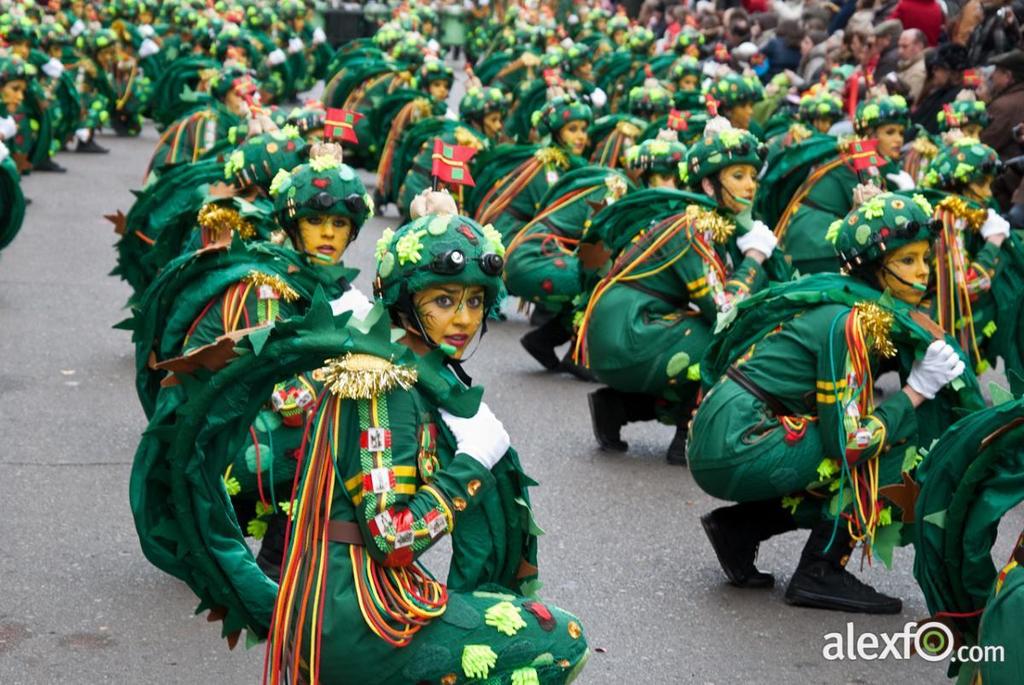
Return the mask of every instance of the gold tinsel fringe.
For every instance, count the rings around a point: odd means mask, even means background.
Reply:
[[[979,231],[987,217],[987,211],[984,209],[971,209],[963,199],[958,196],[950,195],[939,202],[935,207],[948,211],[958,218],[965,220],[972,231]]]
[[[938,147],[925,136],[918,136],[912,144],[912,149],[928,159],[932,159],[937,155],[939,151]]]
[[[385,394],[398,387],[410,389],[417,382],[417,372],[415,368],[395,364],[384,358],[358,353],[347,353],[344,357],[328,360],[324,375],[325,384],[331,393],[343,399],[368,399]]]
[[[460,126],[455,129],[454,136],[457,144],[461,146],[475,148],[473,149],[479,150],[483,149],[483,145],[480,140],[465,128]]]
[[[616,124],[615,130],[619,133],[630,138],[636,138],[641,133],[641,129],[631,122],[627,121],[621,121]]]
[[[203,206],[198,213],[197,220],[200,226],[220,237],[232,231],[237,232],[242,239],[250,239],[256,236],[256,230],[250,222],[242,218],[236,210],[211,203]]]
[[[268,274],[254,270],[252,270],[245,276],[243,280],[252,285],[257,287],[266,285],[272,287],[279,295],[283,299],[287,302],[292,302],[299,299],[299,294],[281,278],[275,275]]]
[[[689,205],[685,214],[695,229],[702,232],[707,231],[711,234],[713,241],[723,245],[733,234],[735,230],[735,224],[713,211],[705,209],[697,205]]]
[[[569,164],[568,158],[565,152],[558,148],[554,147],[544,147],[536,151],[535,156],[543,165],[554,165],[563,168],[568,168]]]
[[[894,319],[893,314],[876,303],[864,301],[857,304],[856,309],[857,322],[868,344],[880,355],[887,358],[895,357],[897,350],[891,339],[890,334]]]

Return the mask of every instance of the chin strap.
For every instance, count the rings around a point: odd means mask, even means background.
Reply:
[[[924,285],[916,283],[912,283],[904,279],[890,269],[887,265],[883,265],[882,269],[894,278],[904,285],[922,293],[927,292],[928,288]]]
[[[467,374],[462,365],[462,362],[452,357],[447,357],[444,362],[461,382],[468,387],[472,387],[472,378]]]

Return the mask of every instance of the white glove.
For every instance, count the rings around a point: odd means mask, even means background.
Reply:
[[[943,340],[937,340],[929,345],[923,359],[914,362],[906,384],[927,399],[933,399],[938,391],[948,383],[961,375],[965,369],[965,365],[953,347]]]
[[[272,66],[277,66],[285,62],[287,58],[284,52],[279,47],[267,55],[267,62]]]
[[[914,189],[916,186],[915,182],[912,176],[904,170],[901,170],[897,173],[891,173],[886,175],[886,178],[899,190],[905,191]]]
[[[290,54],[294,54],[304,51],[305,45],[300,37],[291,37],[288,42],[287,49]]]
[[[435,39],[430,39],[427,43],[426,47],[428,51],[435,55],[439,55],[441,51],[441,47],[439,42]]]
[[[579,16],[573,13],[568,16],[568,24],[571,25],[575,25],[579,23]]]
[[[607,103],[607,94],[600,88],[595,88],[589,97],[592,104],[595,108],[601,108]]]
[[[14,138],[17,134],[17,125],[12,116],[8,115],[9,116],[0,119],[0,138],[7,140]]]
[[[475,7],[473,0],[464,0],[463,4],[463,8],[468,11],[472,11]]]
[[[766,224],[760,221],[755,220],[752,225],[751,229],[743,235],[738,237],[736,243],[740,251],[744,253],[752,249],[758,251],[767,258],[771,256],[778,242],[776,237]]]
[[[160,46],[149,38],[145,38],[140,45],[138,53],[140,60],[156,54],[160,52]]]
[[[78,18],[71,27],[69,32],[70,32],[71,37],[76,37],[80,35],[86,28],[86,26],[82,20]]]
[[[53,79],[59,78],[64,71],[64,66],[61,61],[55,58],[52,58],[41,67],[42,71],[49,77]]]
[[[490,470],[509,449],[510,439],[502,424],[493,414],[487,405],[481,402],[477,414],[470,418],[459,418],[441,408],[440,415],[456,439],[456,451],[471,457]]]
[[[144,38],[152,38],[155,34],[155,30],[152,25],[148,24],[143,24],[138,27],[139,36],[140,35]]]
[[[986,219],[982,225],[980,231],[983,238],[988,239],[992,237],[999,236],[1009,237],[1010,233],[1010,225],[1008,221],[1001,216],[993,209],[989,209]]]
[[[83,143],[87,142],[90,138],[91,134],[91,130],[88,128],[80,128],[75,131],[75,138],[79,141]]]
[[[0,162],[4,161],[9,155],[9,151],[7,147],[0,141]]]
[[[317,27],[313,29],[312,38],[312,44],[321,44],[326,42],[327,38],[325,33],[321,27]]]
[[[351,287],[350,289],[344,292],[342,296],[330,301],[331,308],[334,315],[338,315],[347,311],[352,311],[354,318],[363,319],[373,306],[372,301],[364,294],[355,287]]]

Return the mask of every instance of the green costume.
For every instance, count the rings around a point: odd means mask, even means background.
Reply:
[[[20,230],[24,216],[25,208],[25,200],[20,187],[20,175],[5,146],[0,143],[0,195],[0,250],[10,244]]]

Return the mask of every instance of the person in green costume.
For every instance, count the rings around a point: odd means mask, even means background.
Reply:
[[[504,120],[508,111],[510,97],[505,91],[498,87],[492,86],[485,87],[474,77],[467,81],[465,93],[459,105],[459,118],[488,139],[492,145],[506,142],[506,135],[504,131]]]
[[[677,427],[665,457],[672,463],[684,464],[687,422],[698,397],[698,362],[719,312],[729,311],[735,303],[764,286],[768,280],[763,263],[772,256],[776,239],[764,224],[752,221],[749,211],[757,190],[757,175],[762,163],[760,143],[749,132],[731,127],[723,117],[707,125],[704,137],[689,150],[682,171],[689,185],[703,193],[703,197],[659,222],[621,252],[606,275],[597,283],[582,309],[577,326],[576,360],[608,386],[589,395],[593,431],[602,450],[625,451],[629,448],[620,435],[621,427],[630,422],[661,419]]]
[[[1024,279],[1024,254],[1019,238],[1011,234],[1010,225],[992,206],[992,184],[1002,167],[996,151],[973,138],[962,137],[945,146],[927,167],[921,185],[929,190],[936,208],[936,219],[942,223],[940,247],[936,252],[936,276],[932,301],[933,317],[946,332],[953,336],[968,354],[978,375],[993,365],[997,356],[1003,357],[1011,389],[1019,391],[1023,379],[1018,339],[1020,313],[1015,301]]]
[[[680,166],[685,164],[686,148],[679,140],[677,131],[664,129],[658,132],[657,138],[647,140],[627,150],[625,162],[630,176],[649,188],[666,188],[677,189],[680,183]]]
[[[764,89],[759,80],[753,76],[743,76],[733,73],[727,73],[715,81],[707,91],[706,97],[711,96],[718,104],[718,113],[727,118],[734,128],[749,130],[760,139],[761,133],[760,127],[753,121],[754,105],[764,98]]]
[[[845,114],[842,99],[833,93],[824,90],[816,94],[802,97],[799,104],[798,119],[804,125],[823,135],[827,135],[834,124],[844,118]]]
[[[519,594],[525,580],[536,572],[528,537],[508,560],[521,569],[499,584],[482,585],[463,576],[487,550],[488,538],[469,538],[499,500],[510,468],[518,481],[524,478],[500,420],[481,402],[462,419],[418,386],[416,368],[386,349],[336,359],[324,372],[328,390],[310,427],[311,437],[298,484],[289,544],[268,641],[269,683],[285,682],[296,675],[323,683],[435,683],[447,685],[485,681],[503,685],[570,683],[583,668],[588,645],[577,617]],[[473,340],[483,333],[486,316],[496,314],[502,295],[500,234],[454,212],[450,197],[445,206],[428,206],[428,214],[382,236],[377,248],[376,293],[412,355],[447,361],[457,369]],[[453,536],[452,572],[447,585],[434,579],[416,558],[448,533]],[[309,605],[301,599],[323,575],[322,600]],[[498,535],[518,535],[515,526]],[[345,488],[323,488],[334,480]],[[324,513],[318,524],[313,512]]]
[[[938,230],[925,197],[885,193],[876,196],[829,227],[829,236],[849,277],[808,277],[793,284],[825,295],[837,286],[830,278],[854,281],[840,292],[868,294],[854,302],[822,300],[773,324],[760,318],[759,333],[727,353],[730,363],[715,365],[714,349],[702,360],[723,376],[705,377],[710,386],[693,420],[688,452],[694,481],[707,493],[739,504],[720,508],[702,517],[703,525],[729,582],[739,587],[769,588],[775,579],[754,566],[759,542],[802,526],[812,529],[785,595],[789,603],[817,608],[870,613],[899,613],[902,601],[877,592],[844,568],[856,542],[864,540],[866,549],[883,548],[883,530],[892,519],[891,507],[884,515],[879,487],[900,484],[900,471],[910,471],[916,463],[901,445],[918,445],[928,437],[919,429],[918,410],[962,375],[973,380],[958,350],[938,330],[923,341],[897,336],[896,323],[918,315],[930,331],[935,328],[913,308],[921,303],[929,282],[932,244]],[[913,361],[903,389],[875,404],[872,379],[928,346],[921,357]]]
[[[862,197],[875,193],[879,189],[908,190],[914,187],[914,180],[898,167],[905,129],[909,121],[906,102],[900,95],[864,101],[858,106],[854,124],[857,136],[878,141],[876,154],[858,151],[860,143],[856,140],[838,145],[838,154],[817,165],[794,192],[774,227],[784,253],[792,258],[793,265],[802,273],[838,272],[839,264],[833,246],[825,237],[825,231],[832,222],[846,216],[855,205],[855,196]]]
[[[20,187],[20,175],[6,145],[0,141],[0,251],[12,242],[19,231],[23,221],[26,203]]]
[[[643,85],[632,88],[628,93],[627,107],[628,113],[607,115],[596,120],[587,134],[592,144],[591,163],[618,169],[624,163],[624,155],[635,143],[644,130],[654,121],[666,115],[672,106],[672,94],[661,82],[653,78],[644,80]]]
[[[669,81],[674,87],[673,100],[674,107],[682,111],[703,111],[705,107],[704,100],[700,87],[700,80],[703,74],[700,62],[696,58],[689,55],[682,55],[670,66],[668,75]]]
[[[0,58],[0,97],[6,113],[0,135],[9,147],[11,155],[20,174],[26,174],[37,167],[47,171],[58,171],[61,167],[49,165],[56,148],[53,133],[53,119],[49,111],[45,93],[38,82],[38,71],[34,65],[12,53]]]
[[[592,120],[592,109],[571,94],[552,88],[551,97],[544,109],[534,114],[533,124],[540,136],[549,142],[540,146],[523,146],[501,145],[494,148],[476,162],[483,171],[476,179],[477,186],[469,201],[475,220],[483,224],[493,224],[508,241],[534,217],[545,194],[563,173],[584,164],[581,157],[588,145],[588,128]]]

